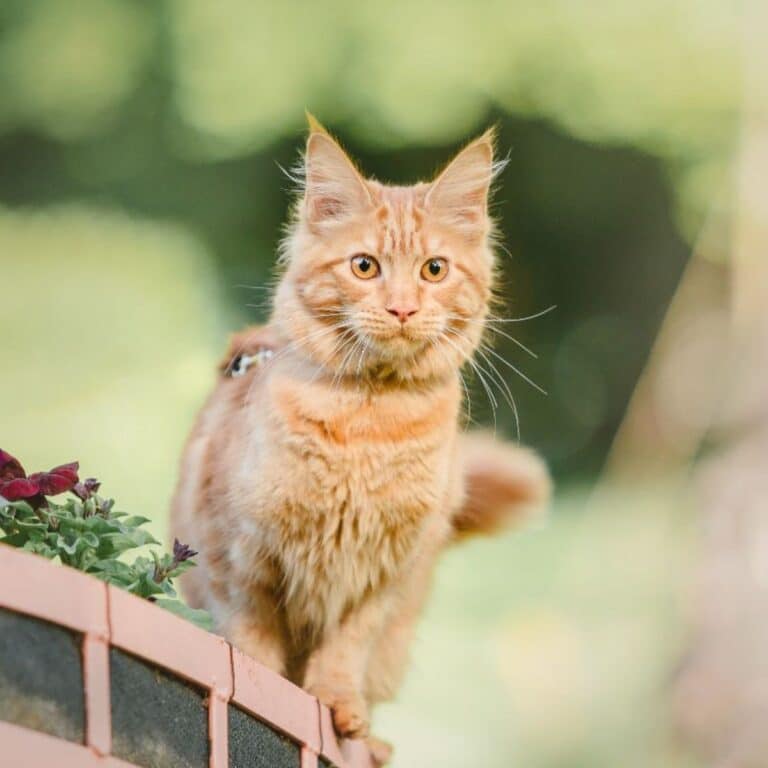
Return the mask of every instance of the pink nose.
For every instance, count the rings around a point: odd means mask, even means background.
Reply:
[[[410,305],[401,305],[399,306],[390,306],[386,307],[387,312],[388,312],[399,319],[401,323],[405,323],[409,317],[415,314],[418,310],[418,308]]]

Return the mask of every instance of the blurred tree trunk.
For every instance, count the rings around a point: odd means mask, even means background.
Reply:
[[[713,765],[731,768],[760,768],[768,766],[768,48],[763,37],[768,26],[768,3],[752,0],[747,6],[745,41],[744,119],[738,166],[738,187],[731,269],[731,328],[729,349],[724,350],[711,371],[698,371],[698,376],[727,376],[726,396],[719,425],[719,451],[695,470],[696,493],[703,526],[703,544],[692,617],[694,632],[690,649],[675,682],[674,699],[677,721],[687,738]]]
[[[691,465],[701,537],[692,609],[690,645],[673,683],[674,718],[680,732],[708,764],[722,768],[768,768],[768,46],[764,43],[768,22],[768,2],[749,0],[745,4],[743,117],[736,168],[736,194],[732,208],[730,246],[726,246],[724,221],[715,210],[696,248],[614,444],[605,474],[612,481],[684,474]],[[696,461],[705,443],[717,446],[705,461]]]

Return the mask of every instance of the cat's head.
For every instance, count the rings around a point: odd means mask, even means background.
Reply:
[[[392,376],[408,381],[443,376],[457,369],[470,357],[480,340],[492,293],[495,258],[491,244],[492,224],[488,211],[489,190],[495,170],[493,132],[488,131],[462,149],[433,182],[394,187],[363,177],[336,141],[312,117],[306,149],[304,189],[282,251],[285,270],[275,296],[273,319],[297,350],[335,375]]]

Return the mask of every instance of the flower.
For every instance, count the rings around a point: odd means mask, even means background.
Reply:
[[[187,545],[181,544],[177,538],[175,538],[173,546],[173,558],[174,564],[179,564],[190,559],[199,553]]]
[[[161,560],[156,560],[153,576],[155,582],[160,583],[169,578],[172,578],[177,568],[183,563],[190,560],[199,553],[187,545],[181,543],[175,537],[173,547],[173,557],[169,560],[167,555]]]
[[[10,501],[31,497],[39,492],[38,486],[27,478],[24,469],[18,460],[0,448],[0,496]]]
[[[83,481],[77,483],[73,486],[72,491],[79,498],[84,502],[99,490],[101,483],[94,478],[88,478]]]
[[[72,489],[79,481],[78,475],[79,463],[75,462],[58,466],[46,472],[38,472],[28,476],[19,461],[8,453],[0,449],[0,495],[8,501],[26,500],[34,507],[45,506],[45,496],[52,496]]]

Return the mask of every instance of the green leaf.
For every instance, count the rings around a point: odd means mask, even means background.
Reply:
[[[160,588],[164,594],[171,598],[177,598],[177,593],[172,584],[170,580],[166,579],[159,583]]]
[[[191,560],[187,560],[178,564],[169,575],[170,577],[174,579],[178,577],[184,573],[192,568],[197,567],[197,563]]]
[[[134,569],[137,573],[137,577],[135,581],[127,587],[132,593],[145,598],[157,595],[163,594],[163,589],[161,585],[153,579],[154,567],[146,558],[138,558],[134,565]]]
[[[175,614],[191,622],[204,630],[209,631],[213,631],[213,621],[212,617],[207,611],[191,608],[179,600],[172,600],[164,598],[158,598],[155,602],[156,605]]]
[[[59,521],[59,530],[63,533],[69,535],[77,535],[86,529],[86,521],[81,519],[73,518],[65,518]]]
[[[99,516],[94,516],[85,519],[84,521],[86,530],[92,531],[94,533],[99,536],[111,533],[118,533],[122,532],[120,524],[116,521],[107,519]]]
[[[51,547],[46,543],[42,541],[27,541],[22,548],[25,551],[31,552],[45,557],[49,559],[54,559],[58,554],[57,550]]]
[[[136,548],[143,545],[156,543],[154,539],[148,534],[142,531],[136,531],[129,533],[120,532],[101,535],[97,552],[99,557],[103,559],[110,556],[116,556],[130,549]]]
[[[141,516],[128,516],[121,520],[121,524],[127,528],[136,528],[147,523],[152,522],[148,518]]]
[[[126,588],[137,580],[137,573],[133,566],[118,560],[97,560],[90,565],[89,571],[103,580],[121,587]]]
[[[28,516],[35,516],[34,509],[27,502],[23,501],[10,502],[10,507],[16,510],[17,514],[20,514]]]
[[[77,541],[68,541],[62,534],[55,537],[55,545],[57,549],[69,555],[75,556],[77,550]]]

